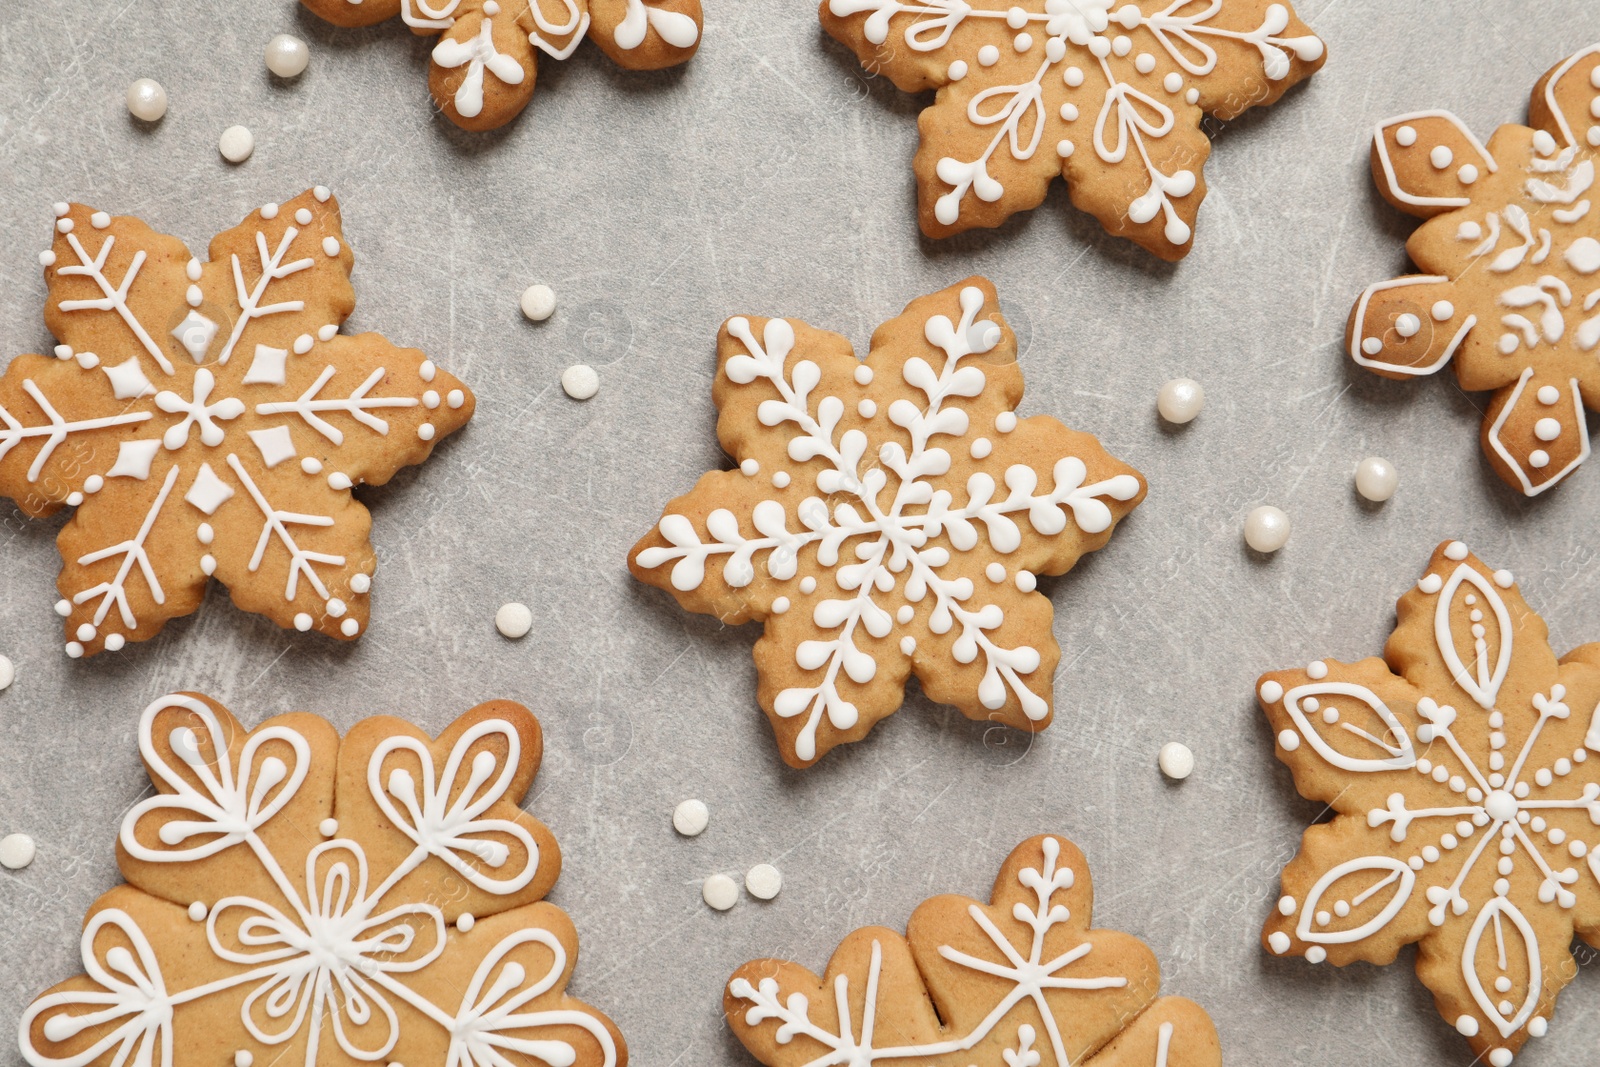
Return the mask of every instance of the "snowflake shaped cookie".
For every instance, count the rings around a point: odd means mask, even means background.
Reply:
[[[1097,217],[1108,232],[1134,241],[1162,259],[1178,260],[1188,253],[1205,186],[1202,169],[1211,147],[1200,121],[1204,113],[1229,120],[1252,106],[1270,104],[1322,65],[1326,49],[1286,4],[1254,0],[1149,0],[1123,4],[1097,0],[821,0],[821,20],[828,33],[853,49],[868,71],[885,74],[904,92],[938,91],[937,99],[920,117],[921,147],[915,159],[921,229],[930,237],[945,237],[977,227],[991,227],[1042,202],[1054,176],[1065,177],[1073,204]]]
[[[700,42],[702,15],[701,0],[301,0],[306,7],[328,21],[347,28],[371,25],[399,15],[416,36],[441,36],[431,52],[429,86],[437,106],[455,124],[469,130],[489,130],[511,121],[526,107],[534,92],[538,51],[555,60],[567,59],[587,36],[618,65],[631,70],[655,70],[681,64],[693,56]]]
[[[628,563],[637,578],[672,592],[684,607],[734,623],[764,619],[765,634],[755,647],[761,699],[788,764],[808,766],[838,743],[858,740],[902,703],[906,679],[915,672],[930,699],[955,705],[966,714],[1037,732],[1051,721],[1051,681],[1058,658],[1049,599],[1035,590],[1037,574],[1060,574],[1109,540],[1115,523],[1144,498],[1144,479],[1105,452],[1094,438],[1042,415],[1020,420],[1013,411],[1024,391],[1014,336],[999,315],[993,285],[976,277],[913,303],[875,333],[867,360],[858,360],[846,339],[791,320],[732,318],[721,331],[714,397],[721,411],[718,438],[740,468],[706,474],[690,493],[671,502],[657,527],[634,547]]]
[[[146,708],[139,727],[140,750],[157,793],[128,812],[118,837],[118,862],[127,881],[92,905],[80,942],[85,973],[41,994],[23,1015],[19,1031],[23,1057],[33,1067],[194,1063],[270,1064],[427,1063],[458,1067],[502,1067],[523,1055],[568,1067],[626,1067],[626,1048],[610,1019],[563,993],[576,958],[577,935],[565,912],[541,901],[559,875],[561,853],[547,828],[517,808],[538,769],[542,743],[538,723],[524,707],[500,700],[471,709],[434,741],[398,718],[364,720],[342,739],[326,720],[304,713],[281,715],[248,732],[221,704],[196,694],[174,694]]]
[[[227,584],[237,605],[287,626],[351,640],[365,631],[374,561],[368,512],[350,496],[353,484],[383,484],[403,466],[424,462],[439,439],[464,425],[474,410],[471,392],[415,350],[396,348],[378,334],[341,335],[338,328],[354,307],[351,251],[343,239],[337,201],[321,186],[285,204],[268,204],[213,241],[208,262],[140,222],[73,204],[57,204],[54,245],[40,255],[48,285],[45,322],[60,342],[53,356],[19,355],[0,379],[0,490],[30,516],[45,516],[66,505],[77,509],[57,539],[64,566],[58,580],[69,655],[77,657],[151,638],[170,619],[196,611],[210,577]]]
[[[788,960],[759,960],[740,967],[725,989],[724,1009],[731,1028],[754,1056],[769,1067],[822,1067],[904,1063],[948,1067],[1221,1067],[1220,1043],[1207,1013],[1191,1000],[1159,996],[1159,965],[1147,946],[1125,933],[1090,928],[1093,892],[1082,852],[1063,838],[1041,835],[1018,845],[1001,869],[989,905],[952,894],[928,899],[913,912],[904,937],[882,926],[855,930],[836,949],[823,978]]]
[[[1600,409],[1600,211],[1594,210],[1600,146],[1600,45],[1564,60],[1540,79],[1531,99],[1529,126],[1505,125],[1484,146],[1456,116],[1444,111],[1416,112],[1378,125],[1371,154],[1374,177],[1385,198],[1402,211],[1427,219],[1407,241],[1408,256],[1426,273],[1380,282],[1365,291],[1352,311],[1347,334],[1348,353],[1357,363],[1387,377],[1402,379],[1435,373],[1452,360],[1462,389],[1495,391],[1482,423],[1482,449],[1499,477],[1529,497],[1540,494],[1573,472],[1591,452],[1583,407]]]
[[[1569,949],[1575,934],[1600,948],[1600,655],[1600,645],[1584,645],[1559,661],[1548,645],[1546,623],[1525,604],[1507,570],[1491,571],[1457,541],[1438,548],[1422,578],[1398,602],[1398,623],[1381,660],[1312,662],[1306,669],[1263,675],[1258,696],[1277,736],[1277,755],[1291,770],[1302,796],[1331,804],[1336,817],[1306,830],[1300,854],[1284,869],[1281,899],[1262,936],[1269,951],[1342,965],[1357,960],[1387,965],[1405,943],[1420,942],[1416,970],[1442,1013],[1491,1067],[1506,1067],[1527,1038],[1545,1036],[1558,992],[1578,971]]]

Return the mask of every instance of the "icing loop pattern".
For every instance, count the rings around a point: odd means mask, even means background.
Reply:
[[[1228,119],[1257,104],[1269,104],[1321,66],[1325,49],[1285,4],[1246,0],[1149,0],[1117,6],[1110,0],[1030,0],[1020,3],[955,0],[822,0],[822,22],[827,31],[854,49],[869,71],[886,73],[904,91],[940,90],[917,162],[923,230],[931,237],[947,236],[975,226],[996,226],[1013,212],[1037,205],[1057,172],[1071,182],[1074,204],[1095,214],[1106,228],[1171,261],[1188,254],[1202,190],[1198,174],[1210,147],[1199,127],[1202,112]]]
[[[435,441],[466,423],[474,403],[465,388],[414,350],[399,350],[377,335],[341,336],[338,328],[355,304],[348,278],[353,260],[340,229],[338,203],[321,186],[286,204],[268,204],[213,242],[210,262],[191,257],[181,243],[128,218],[115,218],[79,205],[57,204],[54,247],[41,255],[49,288],[46,322],[61,342],[51,357],[15,358],[0,381],[0,489],[31,515],[45,515],[66,504],[78,510],[59,538],[64,563],[57,611],[65,620],[67,654],[78,657],[155,636],[166,620],[196,610],[209,577],[229,584],[236,603],[290,626],[349,640],[365,632],[373,561],[366,511],[349,497],[353,484],[385,482],[399,467],[426,460]]]
[[[1591,451],[1583,407],[1600,408],[1600,213],[1593,211],[1600,133],[1600,53],[1599,44],[1564,60],[1543,77],[1532,95],[1529,126],[1503,125],[1485,146],[1449,111],[1427,111],[1398,116],[1379,125],[1374,135],[1373,172],[1385,197],[1399,209],[1428,220],[1408,239],[1407,252],[1423,272],[1371,285],[1353,310],[1346,339],[1350,358],[1379,374],[1398,379],[1433,374],[1452,361],[1463,389],[1495,391],[1484,418],[1483,448],[1493,468],[1510,485],[1531,497],[1542,493],[1577,469]]]
[[[762,698],[790,763],[808,765],[839,741],[855,739],[900,704],[905,676],[914,670],[936,698],[1026,729],[1042,729],[1050,717],[1050,676],[1059,653],[1049,637],[1047,600],[1033,592],[1036,572],[1061,573],[1089,548],[1098,547],[1145,492],[1139,475],[1106,456],[1095,441],[1042,416],[1020,422],[1011,410],[1021,392],[1014,340],[1000,321],[982,316],[995,297],[985,283],[961,285],[917,302],[880,334],[866,363],[858,363],[842,340],[784,320],[730,319],[725,328],[717,393],[724,446],[740,463],[740,472],[708,476],[694,493],[675,502],[630,558],[636,576],[670,590],[688,607],[728,617],[768,619],[767,639],[787,649],[788,665],[757,655],[764,678],[795,677],[799,685],[763,685]]]
[[[1082,1064],[1086,1067],[1213,1067],[1222,1063],[1215,1030],[1200,1006],[1177,997],[1158,998],[1159,970],[1148,949],[1126,934],[1089,929],[1090,894],[1082,854],[1062,839],[1045,835],[1020,844],[1001,871],[990,906],[952,895],[926,901],[912,916],[906,940],[883,928],[858,929],[837,950],[823,979],[787,961],[763,960],[742,966],[727,985],[724,1014],[740,1040],[768,1067],[867,1067],[881,1063],[913,1062],[941,1067],[1011,1067]],[[959,1005],[940,1022],[929,1007],[929,997],[943,1006]]]
[[[236,1064],[290,1056],[302,1063],[399,1060],[440,1043],[437,1033],[407,1038],[419,1025],[443,1032],[449,1067],[504,1067],[507,1051],[570,1067],[625,1067],[626,1050],[609,1019],[562,993],[575,939],[565,915],[538,901],[554,882],[554,870],[542,871],[539,853],[556,854],[548,831],[516,808],[538,762],[539,732],[533,717],[517,705],[490,704],[470,712],[435,743],[390,720],[370,720],[339,744],[329,725],[303,713],[282,717],[247,735],[229,713],[204,698],[181,694],[154,703],[140,719],[140,748],[159,793],[133,807],[118,839],[129,883],[98,901],[82,936],[85,975],[39,997],[23,1016],[19,1033],[24,1060],[36,1067],[174,1063],[174,1048],[217,1026],[213,997],[239,1004]],[[413,766],[427,769],[423,824],[397,825],[378,781],[386,768],[393,783]],[[336,781],[368,784],[370,796],[334,796]],[[221,890],[217,898],[184,902],[183,892]],[[442,749],[449,754],[436,788],[431,768]],[[164,979],[161,961],[170,954],[173,972],[194,980]],[[521,872],[512,879],[482,876],[504,867]],[[463,896],[455,875],[466,875],[472,886]],[[480,844],[461,856],[468,833]]]
[[[1545,641],[1545,625],[1523,602],[1508,571],[1490,571],[1458,541],[1442,545],[1416,588],[1400,599],[1399,624],[1383,661],[1314,661],[1306,669],[1263,675],[1258,696],[1277,733],[1277,749],[1304,797],[1330,802],[1338,817],[1306,832],[1301,853],[1283,873],[1284,894],[1263,935],[1272,953],[1302,955],[1312,962],[1390,961],[1401,944],[1421,940],[1426,947],[1417,971],[1444,1013],[1489,1065],[1505,1067],[1527,1038],[1545,1035],[1559,989],[1577,972],[1568,950],[1573,937],[1600,928],[1600,694],[1600,646],[1582,646],[1557,663]]]

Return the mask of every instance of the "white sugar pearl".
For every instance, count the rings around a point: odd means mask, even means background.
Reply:
[[[282,78],[291,79],[303,73],[309,62],[309,48],[303,40],[288,34],[278,34],[271,39],[265,48],[265,61],[270,73]]]
[[[157,81],[147,78],[141,78],[130,84],[126,96],[126,107],[134,118],[147,122],[157,122],[163,118],[168,108],[168,98],[164,87]]]
[[[782,880],[780,871],[774,865],[763,863],[752,867],[747,873],[745,881],[746,888],[752,897],[761,900],[770,900],[776,897],[781,890]]]
[[[495,614],[495,625],[502,635],[511,639],[520,639],[529,633],[533,624],[533,614],[527,605],[515,601],[503,605]]]
[[[552,289],[548,285],[534,284],[524,290],[520,302],[522,313],[531,321],[544,321],[550,318],[555,310],[556,298]]]
[[[7,689],[13,682],[15,678],[15,669],[11,660],[0,654],[0,691]]]
[[[1168,381],[1161,388],[1158,395],[1158,411],[1163,419],[1174,424],[1186,424],[1194,420],[1203,409],[1205,398],[1203,387],[1192,379],[1181,378]]]
[[[588,365],[579,364],[568,367],[562,374],[561,379],[562,387],[569,397],[578,400],[586,400],[595,396],[599,388],[599,378],[597,372]]]
[[[678,833],[686,837],[696,837],[705,830],[709,821],[709,811],[707,805],[699,799],[689,799],[680,803],[674,811],[672,820],[674,828]]]
[[[718,911],[726,911],[733,907],[738,898],[738,887],[731,877],[720,873],[709,876],[703,883],[702,894],[705,904]]]
[[[11,870],[23,869],[32,863],[36,855],[36,845],[32,838],[25,834],[15,833],[0,839],[0,865]]]
[[[1192,751],[1180,742],[1168,742],[1159,750],[1158,761],[1162,773],[1171,779],[1178,780],[1186,779],[1193,771],[1195,763]]]
[[[1270,506],[1262,506],[1251,511],[1245,520],[1244,535],[1247,543],[1251,549],[1264,553],[1276,552],[1285,545],[1290,536],[1291,524],[1288,516],[1280,509]]]
[[[1383,502],[1389,500],[1394,494],[1398,486],[1398,473],[1393,464],[1381,457],[1369,456],[1360,461],[1355,476],[1355,482],[1358,493],[1364,498],[1373,502]]]
[[[242,163],[250,157],[254,148],[254,137],[250,130],[244,126],[236,125],[224,130],[219,141],[219,152],[228,162],[236,164]]]

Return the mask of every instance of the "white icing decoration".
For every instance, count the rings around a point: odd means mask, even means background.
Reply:
[[[467,65],[467,73],[454,94],[454,103],[457,113],[466,118],[477,117],[483,110],[485,72],[490,73],[506,85],[520,85],[526,76],[521,64],[512,57],[498,52],[492,38],[493,19],[484,16],[477,36],[464,41],[443,37],[432,51],[432,60],[441,67],[452,69]],[[535,3],[531,9],[538,18],[539,4]]]
[[[249,432],[249,437],[259,450],[264,466],[269,469],[298,455],[288,427],[280,425],[269,429]]]
[[[106,472],[106,477],[130,477],[142,480],[148,479],[151,467],[155,457],[161,449],[162,444],[160,439],[125,441],[120,444],[116,463]]]
[[[242,380],[242,384],[264,384],[281,386],[286,384],[286,361],[289,354],[287,350],[274,348],[257,343],[250,369]]]

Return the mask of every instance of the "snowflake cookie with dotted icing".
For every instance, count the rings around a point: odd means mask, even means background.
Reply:
[[[494,129],[517,117],[533,97],[539,51],[554,60],[566,60],[587,36],[616,64],[630,70],[657,70],[687,62],[699,47],[703,11],[700,0],[301,0],[305,7],[332,23],[348,27],[368,26],[399,15],[415,35],[441,37],[431,51],[429,87],[437,106],[455,124],[470,131]]]
[[[539,767],[543,742],[537,720],[522,706],[499,700],[469,710],[435,740],[400,719],[379,716],[359,723],[342,739],[326,720],[301,712],[279,715],[249,732],[220,704],[197,694],[174,694],[152,704],[141,717],[138,744],[156,793],[132,807],[119,830],[117,858],[126,882],[92,904],[80,941],[84,972],[36,998],[19,1023],[22,1056],[35,1067],[402,1063],[451,1067],[498,1067],[529,1062],[566,1067],[626,1067],[627,1053],[619,1032],[605,1015],[563,993],[577,960],[577,935],[567,914],[542,900],[561,871],[560,849],[547,827],[518,809]]]
[[[1052,603],[1036,589],[1036,574],[1065,574],[1084,553],[1106,545],[1116,523],[1143,499],[1146,484],[1136,471],[1107,454],[1095,438],[1043,415],[1021,419],[1013,412],[1024,391],[1014,335],[999,313],[992,283],[977,277],[914,302],[874,334],[868,358],[859,361],[846,339],[793,320],[735,317],[721,330],[715,388],[720,442],[739,469],[707,473],[689,493],[671,502],[659,523],[629,554],[633,575],[672,593],[685,608],[735,623],[764,620],[765,634],[755,645],[760,697],[788,764],[807,767],[837,744],[860,739],[902,704],[906,680],[914,672],[931,700],[954,705],[968,716],[1038,732],[1052,720],[1052,677],[1061,652],[1051,633]]]
[[[1200,123],[1205,114],[1228,120],[1253,106],[1270,104],[1324,63],[1325,47],[1285,4],[1250,0],[1149,0],[1123,4],[1098,0],[821,0],[821,21],[827,32],[854,50],[867,71],[885,74],[904,92],[937,91],[937,99],[919,118],[921,145],[915,159],[921,229],[930,237],[945,237],[977,227],[993,227],[1042,202],[1054,176],[1065,178],[1073,205],[1096,216],[1109,233],[1130,239],[1166,261],[1187,255],[1205,185],[1202,168],[1212,146]]]
[[[425,461],[437,440],[466,424],[474,408],[472,393],[416,350],[397,348],[378,334],[340,335],[340,325],[353,309],[352,252],[343,239],[338,202],[319,186],[284,204],[268,204],[212,241],[208,262],[133,217],[114,217],[78,204],[57,203],[54,246],[40,255],[48,287],[45,322],[59,342],[53,356],[19,355],[0,379],[0,491],[30,516],[46,516],[66,504],[76,511],[57,539],[64,566],[57,581],[69,656],[78,657],[152,638],[169,619],[196,611],[211,577],[227,585],[236,605],[287,626],[349,640],[365,632],[375,559],[368,537],[371,517],[349,492],[354,484],[383,484],[402,467]]]
[[[912,913],[905,936],[881,926],[855,930],[839,945],[821,978],[796,963],[766,958],[740,966],[724,991],[724,1012],[731,1028],[753,1055],[769,1067],[820,1067],[907,1063],[935,1067],[1221,1067],[1219,1036],[1204,1009],[1188,999],[1159,995],[1159,965],[1148,947],[1129,934],[1090,928],[1093,894],[1086,859],[1072,843],[1056,836],[1037,836],[1013,849],[997,877],[989,905],[955,894],[929,898]]]
[[[1462,389],[1495,391],[1482,421],[1482,449],[1499,477],[1527,496],[1539,495],[1574,471],[1591,453],[1584,408],[1600,409],[1600,213],[1593,209],[1600,144],[1600,45],[1560,62],[1541,79],[1532,94],[1528,126],[1502,125],[1485,147],[1458,118],[1446,111],[1417,112],[1388,120],[1376,127],[1371,164],[1378,188],[1391,205],[1426,220],[1406,242],[1410,259],[1424,272],[1374,284],[1361,295],[1350,316],[1346,347],[1355,362],[1385,377],[1403,379],[1435,373],[1452,360]]]
[[[1505,1067],[1528,1038],[1545,1036],[1558,993],[1578,972],[1570,948],[1574,935],[1600,948],[1600,655],[1600,644],[1584,645],[1558,660],[1548,644],[1546,624],[1526,605],[1507,570],[1491,571],[1459,541],[1440,545],[1421,580],[1398,601],[1398,621],[1383,656],[1346,665],[1330,659],[1262,676],[1257,693],[1278,740],[1276,750],[1305,798],[1329,803],[1336,817],[1306,830],[1299,855],[1282,872],[1282,896],[1262,935],[1268,951],[1342,965],[1356,960],[1387,965],[1405,944],[1419,941],[1416,968],[1442,1016],[1467,1038],[1479,1062]]]

